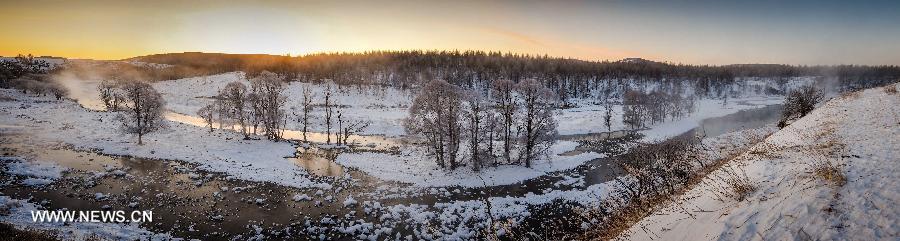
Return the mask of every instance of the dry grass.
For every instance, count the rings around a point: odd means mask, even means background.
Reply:
[[[884,92],[890,95],[896,95],[898,92],[896,85],[889,85],[883,88]]]
[[[820,160],[822,161],[817,161],[811,164],[813,176],[819,179],[827,182],[837,187],[843,186],[847,181],[846,177],[838,165],[835,164],[828,160]]]
[[[714,162],[698,171],[691,177],[677,190],[666,195],[653,195],[639,201],[631,200],[608,200],[602,207],[582,210],[581,216],[602,220],[580,235],[574,240],[611,240],[616,239],[624,232],[652,213],[658,208],[667,206],[674,203],[694,187],[700,184],[707,177],[712,177],[711,173],[717,170],[726,169],[732,170],[728,164],[737,161],[741,155],[741,152],[737,152]],[[756,190],[756,186],[752,184],[746,175],[738,175],[723,183],[733,183],[722,189],[728,195],[743,200]],[[733,171],[726,171],[732,173],[738,173]]]
[[[729,199],[739,201],[739,202],[744,200],[757,190],[757,186],[753,183],[743,170],[731,165],[719,169],[722,171],[710,176],[712,179],[711,185],[716,188],[711,189],[719,198],[724,201]]]
[[[851,91],[853,92],[849,92],[841,94],[841,98],[844,99],[851,100],[858,99],[860,96],[861,91]]]
[[[727,180],[727,184],[728,184],[732,193],[733,198],[738,201],[742,201],[746,199],[750,194],[756,191],[756,186],[751,183],[748,178],[735,177],[737,178],[732,178]]]

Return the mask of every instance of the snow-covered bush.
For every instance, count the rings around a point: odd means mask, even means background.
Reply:
[[[800,118],[812,111],[815,107],[824,97],[822,91],[810,85],[806,85],[790,92],[786,98],[784,104],[784,109],[780,120],[778,126],[782,128],[787,125],[789,121]]]

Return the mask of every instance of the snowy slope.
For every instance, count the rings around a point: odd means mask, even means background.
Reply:
[[[266,181],[288,186],[301,187],[313,186],[327,188],[331,186],[309,180],[307,171],[283,157],[292,156],[295,152],[294,146],[285,142],[276,142],[265,140],[242,140],[240,134],[229,131],[217,131],[211,133],[205,128],[166,120],[167,128],[144,136],[144,145],[136,145],[136,137],[124,134],[118,130],[120,123],[116,118],[117,113],[97,112],[84,109],[76,103],[67,100],[57,101],[49,97],[39,97],[21,94],[18,90],[0,89],[0,126],[19,129],[19,133],[29,133],[27,140],[30,144],[57,149],[59,144],[72,146],[81,150],[91,150],[106,154],[135,156],[149,158],[179,160],[195,163],[203,170],[215,172],[222,172],[240,179],[255,181]]]
[[[771,136],[734,160],[727,166],[713,173],[677,201],[645,218],[619,238],[625,240],[896,240],[900,231],[900,209],[896,205],[900,200],[900,111],[900,95],[887,93],[883,88],[874,88],[831,100],[805,117]],[[723,185],[718,181],[726,169],[742,171],[757,188],[743,202],[721,197],[716,191]],[[813,175],[811,163],[828,159],[836,164],[848,179],[842,186]],[[899,88],[896,84],[886,88]]]

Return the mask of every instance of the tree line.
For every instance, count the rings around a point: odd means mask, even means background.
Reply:
[[[845,88],[863,88],[877,86],[900,80],[900,66],[864,66],[860,65],[804,66],[773,64],[695,65],[656,62],[635,58],[618,61],[587,61],[567,58],[496,52],[474,51],[412,51],[373,51],[357,53],[321,53],[298,56],[288,56],[245,54],[184,53],[162,54],[138,57],[131,60],[174,65],[214,73],[242,71],[254,76],[265,71],[273,72],[292,80],[317,83],[325,81],[332,81],[340,85],[379,85],[404,89],[421,87],[435,79],[441,79],[451,84],[466,88],[480,88],[486,92],[493,80],[508,79],[517,83],[529,79],[537,80],[557,94],[561,100],[586,97],[610,80],[626,80],[631,83],[647,82],[688,84],[694,86],[700,96],[712,95],[741,77],[757,77],[781,79],[805,76],[820,76],[834,78],[839,85]]]

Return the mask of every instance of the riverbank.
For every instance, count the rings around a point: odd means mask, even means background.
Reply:
[[[731,161],[727,166],[711,174],[699,185],[642,220],[620,236],[621,240],[773,240],[784,239],[807,240],[884,240],[898,237],[900,210],[892,207],[900,201],[900,161],[900,152],[900,97],[897,93],[898,84],[885,87],[869,89],[844,95],[827,102],[803,118],[786,127]],[[721,195],[732,192],[725,181],[729,171],[741,173],[753,188],[737,199]]]

